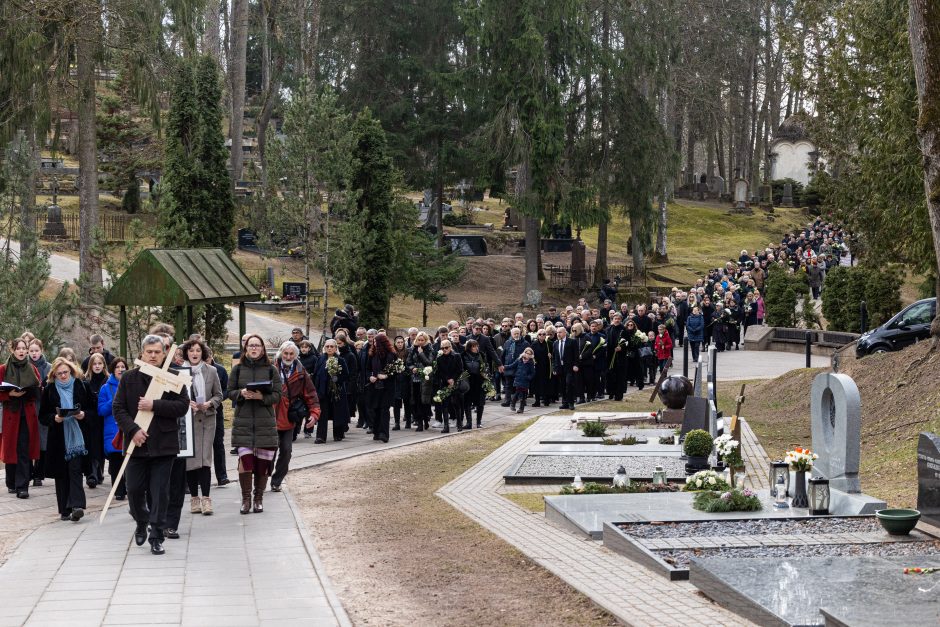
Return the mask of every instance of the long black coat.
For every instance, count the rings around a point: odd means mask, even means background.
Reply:
[[[549,396],[552,374],[551,363],[549,356],[552,349],[552,342],[542,342],[538,340],[532,343],[531,347],[534,353],[535,365],[535,376],[531,384],[531,392],[539,398]]]
[[[68,472],[68,466],[65,460],[65,439],[63,423],[59,423],[54,420],[56,413],[56,408],[61,406],[58,390],[54,383],[49,383],[44,389],[41,396],[39,418],[40,423],[48,427],[48,434],[45,465],[45,473],[50,477],[66,476]],[[87,417],[97,415],[97,406],[93,407],[94,397],[84,380],[77,379],[74,384],[73,397],[73,406],[79,406],[85,413]],[[86,450],[90,450],[89,446],[92,435],[86,419],[78,422],[84,439]]]
[[[326,363],[329,357],[324,352],[318,359],[315,370],[314,382],[322,410],[330,403],[332,406],[334,419],[347,420],[349,416],[347,400],[347,385],[349,381],[349,371],[346,360],[338,356],[337,358],[341,368],[341,372],[337,377],[335,384],[336,397],[334,397],[330,384],[331,375],[327,372]]]
[[[134,449],[133,456],[140,457],[176,456],[179,452],[179,417],[185,415],[189,407],[189,393],[184,387],[183,394],[165,392],[161,398],[154,400],[154,417],[147,431],[148,437],[144,445]],[[140,428],[134,421],[138,412],[138,402],[145,395],[152,378],[141,372],[138,367],[123,373],[113,403],[113,415],[125,439],[123,450],[127,450],[130,440]]]

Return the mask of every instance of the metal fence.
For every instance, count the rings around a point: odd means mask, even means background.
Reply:
[[[552,289],[564,289],[573,288],[584,289],[594,284],[595,266],[587,266],[582,270],[573,272],[570,265],[559,266],[555,265],[550,265],[545,267],[549,273],[550,285]],[[648,285],[646,276],[635,279],[632,275],[632,267],[627,265],[609,265],[605,275],[599,279],[620,277],[619,285],[623,287],[638,287]]]
[[[114,215],[99,216],[98,228],[101,240],[108,242],[125,242],[132,218],[128,216]],[[33,229],[41,239],[61,239],[75,241],[80,240],[80,219],[78,214],[62,214],[61,219],[66,232],[64,236],[51,238],[42,234],[46,224],[46,217],[42,215],[34,217]]]

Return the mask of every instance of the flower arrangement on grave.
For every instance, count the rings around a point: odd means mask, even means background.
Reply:
[[[456,390],[460,382],[469,378],[469,373],[465,370],[455,381],[453,385],[449,385],[437,391],[432,400],[436,403],[442,403],[450,397]]]
[[[276,303],[281,301],[281,297],[275,294],[271,296],[271,301]]]
[[[596,494],[631,493],[655,493],[676,492],[680,490],[676,484],[654,485],[648,483],[633,481],[627,486],[621,487],[591,482],[586,482],[582,486],[577,488],[572,485],[564,485],[558,494],[565,495]]]
[[[758,511],[762,509],[762,503],[753,491],[746,489],[732,489],[724,492],[712,491],[706,491],[696,494],[693,501],[693,508],[705,512],[712,513],[742,511]]]
[[[342,367],[338,358],[334,356],[327,359],[325,366],[328,374],[330,378],[329,383],[330,391],[334,399],[338,400],[339,396],[337,383],[339,375],[342,373]]]
[[[940,572],[940,568],[932,567],[921,568],[919,567],[907,567],[903,569],[903,574],[931,574],[935,573]]]
[[[402,359],[399,358],[388,364],[383,368],[382,373],[383,374],[390,378],[405,372],[405,365]]]
[[[740,448],[740,441],[734,440],[730,434],[724,434],[714,439],[714,444],[717,455],[728,467],[736,469],[744,466]]]
[[[805,472],[809,471],[813,468],[814,462],[819,456],[806,448],[797,447],[794,449],[786,452],[785,460],[789,465],[791,470],[798,472]]]
[[[705,470],[698,472],[687,478],[683,491],[726,491],[732,488],[718,473],[712,470]]]
[[[580,424],[579,427],[583,432],[584,437],[607,437],[606,426],[599,420],[594,421],[587,421]]]

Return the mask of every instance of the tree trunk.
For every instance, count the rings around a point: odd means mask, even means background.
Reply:
[[[232,182],[233,188],[242,177],[243,159],[242,147],[243,143],[243,128],[245,99],[246,61],[248,26],[247,0],[233,0],[231,24],[232,32],[232,63],[230,69],[232,76],[232,115],[230,125]]]
[[[928,212],[932,232],[938,272],[937,294],[940,298],[940,4],[935,0],[909,0],[909,33],[919,102],[918,136],[924,164],[924,180]],[[940,309],[931,326],[934,349],[940,341]]]
[[[279,8],[276,0],[269,3],[262,3],[263,13],[262,18],[265,25],[265,52],[263,56],[263,77],[262,108],[256,123],[257,131],[257,142],[259,162],[261,173],[262,190],[267,194],[268,188],[266,149],[267,130],[280,93],[283,70],[286,62],[283,45],[276,46],[277,53],[272,56],[272,46],[271,39],[278,40],[276,19]]]
[[[538,271],[539,223],[538,219],[523,215],[525,239],[525,262],[524,287],[521,302],[526,303],[526,295],[532,290],[538,290]],[[519,167],[516,179],[516,198],[526,198],[530,190],[531,180],[530,182],[528,155],[526,155]]]
[[[221,61],[221,45],[220,34],[221,30],[220,17],[220,3],[216,0],[208,0],[204,15],[205,29],[203,44],[203,52],[213,57],[217,63]]]
[[[322,0],[303,0],[298,3],[301,16],[301,58],[302,74],[308,78],[311,88],[316,84],[318,44],[318,35]]]
[[[86,5],[88,12],[76,41],[76,55],[78,94],[78,120],[79,140],[78,144],[79,176],[80,235],[79,248],[80,274],[84,282],[82,289],[82,298],[86,303],[95,300],[97,291],[102,285],[101,263],[95,252],[95,233],[98,223],[98,196],[96,130],[95,53],[99,41],[100,23],[100,4],[95,0]]]
[[[608,174],[610,113],[610,61],[609,57],[610,45],[610,2],[605,0],[602,11],[602,36],[603,54],[600,71],[601,93],[601,146],[600,165],[598,174],[600,183],[599,188],[599,205],[604,217],[598,226],[598,235],[594,274],[594,287],[599,289],[608,272],[608,226],[610,213],[608,188],[610,183]]]
[[[630,223],[631,231],[631,248],[633,268],[633,277],[638,280],[644,276],[646,271],[645,262],[645,257],[643,249],[641,232],[642,226],[640,219],[635,219],[631,217]]]

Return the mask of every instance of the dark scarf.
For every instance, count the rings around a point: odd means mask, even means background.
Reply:
[[[51,366],[47,360],[45,359],[44,355],[40,355],[39,359],[30,362],[35,366],[39,372],[41,381],[45,379]]]
[[[11,383],[23,389],[39,385],[39,381],[35,371],[28,357],[18,361],[11,353],[6,362],[6,368],[4,382]]]

